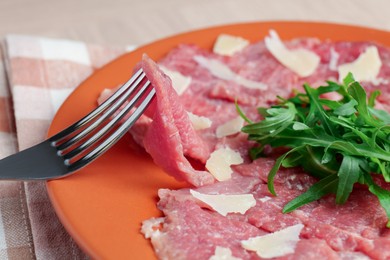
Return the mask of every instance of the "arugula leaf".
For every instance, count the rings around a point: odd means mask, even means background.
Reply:
[[[300,150],[304,158],[301,162],[300,166],[302,166],[304,170],[312,172],[312,175],[320,179],[325,177],[331,174],[337,174],[338,164],[336,158],[330,153],[326,151],[321,147],[317,147],[305,146],[305,150]]]
[[[246,116],[244,113],[240,108],[238,104],[238,100],[236,98],[235,103],[236,110],[237,110],[239,114],[244,120],[245,121],[250,124],[253,124],[253,122],[247,117]]]
[[[383,121],[384,124],[390,124],[390,114],[385,111],[372,108],[373,107],[370,107],[368,108],[371,114],[380,120]]]
[[[390,219],[390,192],[387,190],[386,190],[375,184],[369,186],[369,191],[375,195],[376,196],[377,196],[382,207],[385,209],[388,219]],[[390,228],[390,222],[389,220],[386,226],[388,227],[386,228]]]
[[[294,120],[296,112],[295,107],[292,103],[286,103],[286,107],[276,107],[270,108],[266,110],[267,114],[264,120],[259,122],[244,126],[242,130],[248,133],[251,133],[259,135],[274,135],[282,130],[290,123]]]
[[[308,113],[307,118],[305,121],[306,124],[314,126],[316,124],[322,125],[327,133],[333,135],[335,135],[334,131],[334,127],[330,121],[328,116],[323,107],[320,103],[319,100],[319,92],[312,88],[306,84],[305,83],[304,88],[310,101],[309,115]]]
[[[350,116],[358,111],[355,108],[355,107],[357,104],[356,100],[353,99],[348,102],[340,106],[335,109],[334,110],[334,114],[340,116]]]
[[[386,212],[388,219],[390,219],[390,196],[390,191],[384,189],[377,185],[373,180],[371,176],[367,173],[365,173],[364,176],[364,180],[367,184],[370,192],[377,196],[381,205],[384,209]],[[389,220],[386,227],[390,228],[390,220]]]
[[[355,183],[366,184],[371,193],[377,196],[380,203],[386,211],[390,221],[390,192],[382,188],[373,182],[371,174],[376,174],[382,177],[386,182],[390,182],[390,114],[384,111],[373,108],[380,93],[375,90],[367,99],[367,94],[359,82],[355,81],[353,76],[350,72],[341,84],[334,82],[328,81],[326,86],[313,88],[306,84],[303,86],[305,93],[296,92],[292,98],[286,99],[278,97],[279,103],[270,108],[262,107],[257,110],[265,119],[258,122],[251,122],[237,106],[238,111],[248,124],[241,129],[248,134],[248,139],[256,141],[259,145],[251,149],[252,158],[258,158],[267,146],[275,147],[286,147],[291,149],[279,157],[276,161],[268,176],[268,188],[272,194],[276,195],[274,184],[274,179],[280,167],[294,167],[301,166],[305,171],[320,179],[304,193],[293,200],[286,205],[283,212],[288,212],[331,193],[336,195],[335,202],[339,204],[345,203],[353,189]],[[340,96],[340,100],[328,100],[322,95],[333,92]]]
[[[307,191],[288,203],[287,203],[283,209],[283,213],[288,213],[304,205],[317,200],[328,194],[335,193],[337,188],[338,182],[337,175],[330,175],[316,183],[310,187]]]
[[[336,195],[336,203],[342,204],[348,199],[349,195],[352,191],[354,183],[358,181],[361,171],[359,165],[359,161],[352,157],[353,156],[345,155],[344,154],[343,159],[337,174],[339,180]]]
[[[275,163],[273,167],[268,175],[268,183],[267,183],[269,191],[274,195],[276,195],[276,193],[274,187],[274,178],[277,172],[281,166],[284,160],[289,154],[293,153],[298,150],[302,148],[303,147],[297,147],[287,152],[278,158]]]
[[[367,96],[365,91],[359,82],[353,82],[348,89],[348,91],[351,95],[357,102],[357,109],[360,117],[365,120],[365,122],[373,126],[378,127],[384,124],[379,122],[381,121],[374,118],[370,113],[368,109],[367,100]]]
[[[368,102],[368,106],[372,108],[376,105],[375,104],[376,98],[382,93],[378,90],[376,90],[372,92],[369,97]]]

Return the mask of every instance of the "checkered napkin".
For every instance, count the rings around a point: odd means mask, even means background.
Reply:
[[[96,69],[125,52],[126,48],[105,47],[94,45],[88,45],[81,42],[16,35],[11,35],[6,37],[1,46],[0,58],[0,158],[29,147],[44,140],[51,121],[60,105],[71,92],[76,87]],[[63,228],[51,206],[44,182],[0,181],[0,259],[84,259],[88,258],[77,246]]]

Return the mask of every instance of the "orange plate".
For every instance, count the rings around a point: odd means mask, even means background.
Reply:
[[[64,179],[49,181],[47,185],[51,200],[60,219],[68,231],[82,248],[91,256],[98,259],[155,259],[151,244],[139,233],[141,221],[161,214],[156,207],[158,188],[169,188],[174,189],[185,186],[171,178],[154,165],[151,159],[144,154],[132,152],[128,146],[129,138],[124,138],[109,151],[92,164],[73,175]],[[169,50],[181,43],[193,43],[205,48],[210,48],[218,35],[224,33],[241,36],[252,41],[257,41],[263,39],[270,29],[274,29],[285,39],[300,37],[313,36],[322,39],[359,41],[374,40],[390,47],[390,33],[378,30],[344,25],[304,22],[257,22],[259,23],[236,24],[205,29],[182,34],[164,39],[142,47],[117,59],[96,72],[78,87],[65,102],[56,115],[49,130],[49,137],[91,110],[96,106],[96,100],[103,88],[117,86],[129,78],[134,66],[141,58],[142,53],[146,53],[155,60],[162,58]]]

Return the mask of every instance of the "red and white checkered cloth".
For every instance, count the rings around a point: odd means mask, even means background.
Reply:
[[[96,69],[125,52],[127,48],[119,48],[90,45],[76,41],[42,38],[18,35],[9,35],[1,45],[0,60],[0,158],[38,143],[44,139],[51,121],[60,105],[71,92],[76,87]],[[84,259],[88,258],[77,246],[63,228],[52,208],[43,182],[0,181],[0,259]]]

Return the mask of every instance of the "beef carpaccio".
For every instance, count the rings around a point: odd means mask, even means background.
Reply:
[[[229,55],[203,49],[193,45],[179,45],[157,64],[145,56],[141,65],[157,92],[156,102],[150,117],[145,116],[132,130],[133,137],[153,158],[156,164],[178,180],[188,182],[190,188],[179,190],[160,189],[158,206],[164,217],[145,220],[141,230],[150,240],[159,259],[260,259],[264,258],[289,259],[390,259],[390,229],[386,228],[387,216],[377,199],[363,186],[355,188],[347,202],[342,205],[335,205],[334,197],[329,196],[304,206],[288,214],[283,214],[282,209],[285,204],[306,190],[317,180],[298,168],[280,170],[275,179],[275,188],[278,196],[272,196],[267,187],[267,175],[276,160],[275,151],[270,151],[268,157],[251,161],[247,151],[254,144],[247,140],[247,136],[238,130],[245,122],[239,118],[235,105],[235,101],[250,119],[258,121],[257,107],[272,105],[278,96],[289,98],[295,89],[301,89],[304,82],[318,87],[328,80],[339,81],[341,64],[351,64],[369,69],[375,65],[364,64],[364,56],[367,49],[375,49],[380,66],[377,72],[369,72],[370,76],[362,75],[361,80],[368,93],[378,88],[383,93],[378,99],[377,106],[390,112],[390,49],[373,42],[342,42],[320,41],[309,37],[283,42],[287,51],[304,50],[319,58],[310,74],[302,76],[275,55],[264,41],[246,45]],[[233,195],[247,195],[245,202]],[[234,206],[248,207],[235,210]],[[179,80],[172,78],[179,75]]]

